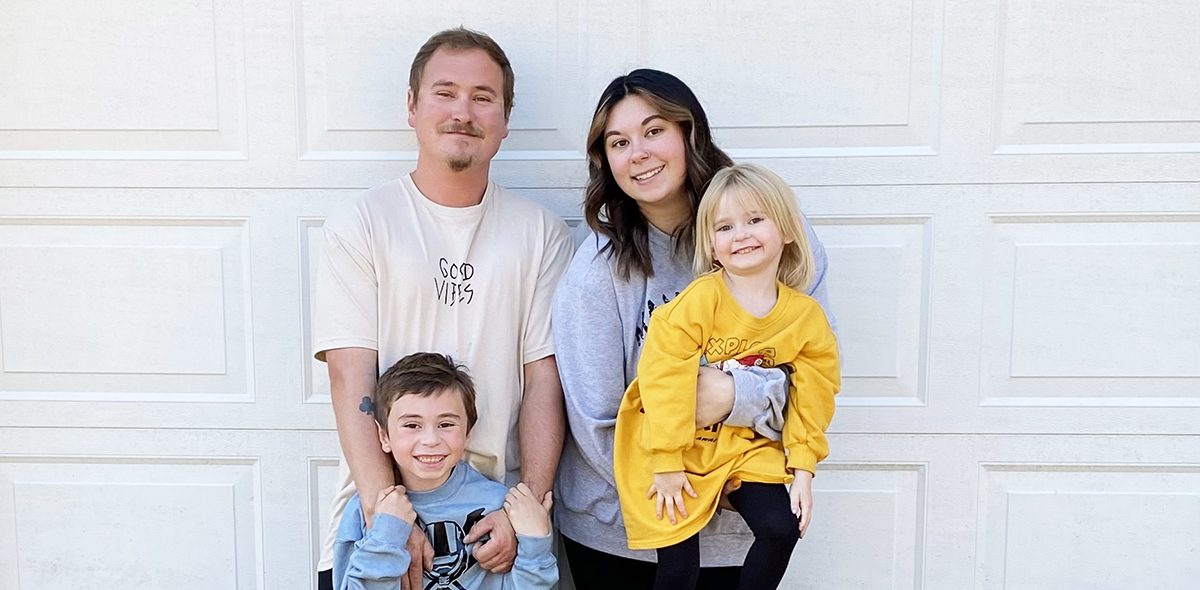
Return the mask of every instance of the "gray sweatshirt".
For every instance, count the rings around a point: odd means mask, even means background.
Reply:
[[[655,561],[655,552],[629,550],[612,470],[615,420],[624,392],[634,378],[651,312],[677,295],[692,281],[691,252],[676,256],[669,236],[650,226],[649,243],[655,274],[648,279],[634,272],[627,282],[619,278],[609,254],[597,255],[608,239],[594,234],[584,240],[556,292],[552,318],[556,357],[564,391],[570,429],[558,469],[554,519],[563,535],[583,545],[606,553],[646,561]],[[762,435],[779,440],[788,389],[786,377],[778,370],[757,369],[753,371],[732,371],[736,389],[734,409],[725,424],[752,427]],[[701,562],[704,567],[741,566],[754,536],[736,512],[720,512],[701,533]],[[837,326],[829,310],[825,278],[827,260],[824,248],[805,220],[816,263],[815,277],[808,293],[822,305],[835,332]]]

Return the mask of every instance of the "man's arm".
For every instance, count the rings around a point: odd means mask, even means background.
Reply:
[[[375,498],[382,489],[396,484],[392,468],[392,460],[382,451],[373,414],[363,410],[372,410],[370,401],[377,377],[377,351],[364,348],[340,348],[326,351],[325,356],[329,371],[332,401],[340,444],[360,497]],[[374,506],[368,502],[363,504],[364,519],[368,528],[372,525]]]
[[[524,392],[518,420],[518,430],[521,453],[521,479],[539,498],[552,489],[565,435],[566,419],[562,386],[560,381],[555,357],[551,355],[524,365]]]

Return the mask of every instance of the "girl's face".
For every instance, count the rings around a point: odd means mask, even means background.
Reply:
[[[713,256],[730,274],[741,277],[776,277],[784,245],[793,241],[782,236],[777,225],[753,200],[737,195],[723,194],[716,205],[713,216],[712,226],[708,229],[712,234]]]
[[[673,232],[691,213],[684,186],[687,170],[686,150],[682,129],[677,123],[667,120],[647,101],[636,95],[629,95],[612,107],[609,113],[603,139],[606,158],[616,182],[623,191],[637,202],[640,210],[650,223],[668,233]]]

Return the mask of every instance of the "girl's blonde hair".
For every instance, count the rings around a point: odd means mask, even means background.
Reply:
[[[695,253],[693,271],[698,276],[720,267],[713,257],[714,217],[718,205],[723,198],[737,198],[747,210],[761,211],[775,223],[785,243],[776,277],[786,285],[799,291],[804,291],[812,281],[814,274],[814,263],[812,251],[802,220],[797,198],[783,179],[764,167],[748,163],[729,166],[718,171],[711,181],[703,196],[697,213]]]

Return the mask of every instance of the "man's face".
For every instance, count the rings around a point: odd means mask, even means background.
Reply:
[[[418,97],[415,101],[411,89],[408,96],[408,123],[416,132],[421,155],[443,162],[456,173],[480,165],[486,165],[497,152],[501,142],[509,134],[503,101],[503,74],[500,68],[484,51],[476,49],[457,51],[442,48],[436,51],[426,64],[422,74]]]
[[[454,466],[462,459],[469,436],[467,417],[462,395],[458,390],[446,389],[430,395],[402,395],[393,401],[389,411],[386,430],[378,429],[383,452],[391,454],[401,473],[402,484],[410,490],[424,491],[436,488],[447,480]]]

